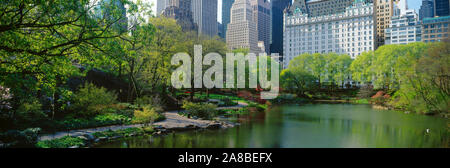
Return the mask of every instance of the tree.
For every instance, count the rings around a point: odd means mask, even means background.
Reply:
[[[364,52],[360,55],[354,60],[353,61],[350,66],[350,70],[352,75],[352,78],[353,80],[368,84],[369,83],[372,81],[373,73],[372,68],[372,64],[374,56],[374,52],[370,51],[368,52]]]
[[[317,78],[311,74],[301,69],[286,69],[282,71],[280,75],[281,83],[282,88],[286,90],[291,90],[295,92],[298,96],[306,96],[305,92],[310,90],[315,87],[315,82]]]

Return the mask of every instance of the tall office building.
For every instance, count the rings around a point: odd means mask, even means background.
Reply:
[[[236,0],[233,4],[231,10],[231,18],[230,22],[227,27],[226,40],[227,46],[232,50],[241,48],[245,48],[249,49],[253,53],[260,53],[260,50],[258,46],[258,33],[256,28],[256,24],[253,20],[253,10],[249,0]]]
[[[271,33],[270,52],[273,53],[277,53],[281,56],[279,60],[280,60],[281,63],[283,60],[283,13],[286,8],[292,4],[292,0],[271,0]]]
[[[194,24],[195,22],[198,26],[198,33],[200,34],[204,34],[212,37],[218,35],[217,14],[218,4],[217,0],[192,0],[192,9]]]
[[[306,1],[303,0],[295,2],[307,2],[305,3],[294,3],[285,14],[284,19],[284,37],[283,45],[284,59],[283,63],[285,68],[289,65],[289,61],[300,54],[307,53],[326,53],[333,52],[341,54],[349,54],[353,59],[363,52],[373,50],[375,46],[374,29],[374,4],[368,1],[358,0],[351,0],[351,5],[347,6],[349,1],[336,0],[320,1]],[[321,8],[326,8],[330,10],[325,10]],[[328,13],[323,12],[328,11]]]
[[[434,15],[437,16],[449,16],[450,14],[450,5],[449,0],[434,0]]]
[[[408,10],[407,0],[397,0],[393,2],[393,16],[396,16],[405,15]]]
[[[422,0],[422,4],[419,11],[419,19],[422,20],[425,18],[430,18],[434,17],[434,1],[432,0]]]
[[[384,31],[388,28],[390,24],[390,20],[394,13],[393,9],[394,5],[394,1],[399,1],[397,0],[374,0],[375,7],[375,11],[376,33],[376,48],[380,46],[385,44],[385,33]]]
[[[226,38],[227,26],[230,22],[230,13],[232,5],[233,4],[235,0],[222,0],[222,25],[221,27],[222,31],[222,35],[221,37],[225,39]]]
[[[157,9],[157,14],[156,12],[157,16],[161,15],[163,11],[167,6],[168,4],[168,0],[157,0],[157,5],[156,3]]]
[[[270,53],[270,26],[271,22],[270,7],[270,3],[266,0],[251,0],[250,2],[252,6],[253,10],[253,19],[255,23],[256,21],[256,26],[258,33],[258,41],[262,42],[264,47],[264,51],[267,53]]]
[[[449,38],[450,28],[449,23],[450,25],[450,16],[441,16],[443,17],[425,18],[423,19],[422,24],[422,41],[425,42],[436,42],[444,40]]]
[[[391,22],[389,28],[386,29],[385,34],[385,43],[388,44],[406,44],[414,42],[418,42],[421,41],[421,25],[417,13],[413,10],[404,10],[406,11],[398,15],[396,15],[391,18]]]
[[[127,31],[128,27],[128,20],[125,6],[122,1],[118,0],[100,0],[102,1],[98,1],[98,7],[97,5],[95,9],[94,7],[94,14],[101,18],[105,19],[111,22],[116,22],[111,25],[112,28],[121,32],[123,32]],[[112,10],[117,10],[121,12],[121,14],[119,15],[112,14]]]
[[[191,0],[166,0],[167,6],[163,11],[162,15],[166,17],[175,19],[180,26],[182,27],[183,31],[193,31],[197,30],[197,26],[194,22],[192,17],[191,6]]]

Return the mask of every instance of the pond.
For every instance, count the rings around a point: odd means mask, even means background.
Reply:
[[[95,146],[101,148],[226,148],[320,148],[324,147],[337,148],[357,148],[362,147],[375,148],[444,147],[449,147],[449,123],[447,119],[437,117],[413,114],[406,114],[402,112],[386,110],[377,110],[368,105],[338,104],[309,104],[305,105],[285,105],[273,107],[265,112],[257,112],[246,115],[235,116],[231,119],[242,124],[233,128],[216,130],[204,130],[177,132],[162,136],[146,136],[125,138]]]

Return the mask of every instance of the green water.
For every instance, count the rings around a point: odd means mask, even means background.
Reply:
[[[275,107],[265,112],[258,112],[247,115],[241,115],[234,119],[242,125],[230,129],[214,130],[192,131],[174,133],[163,136],[147,136],[126,138],[103,144],[96,147],[131,148],[231,148],[237,147],[248,148],[283,148],[288,147],[297,148],[321,147],[342,148],[365,147],[398,147],[402,148],[417,147],[448,147],[450,135],[448,130],[449,120],[443,118],[392,111],[373,109],[368,105],[334,104],[313,104],[301,106],[289,105]]]

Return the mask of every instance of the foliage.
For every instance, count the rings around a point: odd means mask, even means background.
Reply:
[[[102,114],[94,117],[88,118],[74,118],[62,120],[55,121],[48,124],[47,130],[54,130],[52,131],[62,130],[77,129],[90,128],[104,126],[113,125],[124,124],[128,124],[131,122],[131,118],[128,117],[123,115],[115,114]]]
[[[222,99],[221,99],[217,105],[220,107],[234,106],[238,105],[238,103],[231,100],[230,98],[226,97]]]
[[[205,119],[209,119],[215,116],[216,114],[216,110],[217,106],[209,103],[193,103],[188,101],[184,101],[183,104],[182,109],[183,107],[186,111],[187,115],[199,117]]]
[[[161,102],[162,102],[161,98],[159,96],[155,95],[156,96],[146,96],[140,97],[135,100],[135,104],[141,107],[148,106],[150,106],[156,109],[157,112],[160,113],[163,111]]]
[[[75,146],[79,147],[83,147],[87,145],[88,141],[79,137],[65,136],[64,137],[50,140],[46,140],[37,142],[35,146],[38,148],[67,148]],[[110,130],[100,132],[96,132],[92,134],[95,138],[98,138],[102,137],[106,138],[121,137],[127,137],[133,135],[141,135],[147,133],[151,133],[155,130],[151,127],[147,127],[141,128],[131,127],[133,128],[128,128],[114,131]]]
[[[351,74],[349,68],[353,60],[347,55],[339,55],[334,53],[322,54],[317,53],[311,54],[305,53],[294,58],[290,63],[287,69],[289,73],[285,72],[287,83],[299,83],[293,85],[297,85],[301,88],[304,88],[305,83],[315,79],[318,81],[318,85],[321,86],[323,81],[327,81],[340,86],[344,87],[345,82],[348,80]],[[286,76],[296,76],[297,80],[292,79]]]
[[[135,110],[134,113],[134,117],[132,122],[135,123],[151,124],[156,121],[159,120],[160,120],[161,116],[156,110],[156,109],[150,106],[145,106],[141,109],[143,110]]]
[[[369,100],[367,99],[357,99],[353,101],[353,103],[360,104],[369,104]]]
[[[38,140],[38,135],[41,130],[40,128],[29,128],[22,131],[16,130],[10,130],[3,133],[0,133],[0,140],[1,142],[10,144],[9,148],[10,147],[32,147]]]
[[[357,97],[360,98],[369,98],[373,95],[374,95],[373,85],[372,87],[372,85],[368,85],[364,84],[366,85],[361,86],[357,94]]]
[[[264,104],[251,103],[250,102],[246,108],[256,108],[257,111],[265,111],[268,107],[266,104],[262,105]]]
[[[226,109],[220,110],[219,109],[218,114],[223,115],[242,115],[247,114],[251,111],[247,108],[241,108],[237,109]]]
[[[41,148],[68,148],[73,146],[77,146],[79,147],[85,145],[83,139],[76,137],[69,136],[65,136],[62,138],[51,140],[46,140],[37,142],[36,147]]]
[[[292,91],[295,93],[299,96],[304,96],[307,94],[304,92],[312,90],[316,87],[316,82],[317,78],[304,70],[295,68],[296,69],[286,69],[282,71],[280,76],[282,89]]]
[[[41,107],[43,106],[40,103],[37,99],[33,99],[27,102],[23,102],[23,104],[19,106],[15,113],[17,121],[28,126],[37,126],[48,118],[47,114],[44,113]]]
[[[92,133],[94,134],[92,135],[98,138],[101,137],[126,137],[131,135],[132,134],[136,135],[153,132],[153,128],[151,127],[147,127],[141,128],[131,127],[133,128],[128,128],[114,131],[110,130],[106,131]]]
[[[378,103],[390,101],[386,104],[399,108],[417,112],[418,113],[434,113],[439,112],[444,113],[448,113],[449,101],[449,88],[450,84],[449,55],[449,42],[445,41],[444,42],[428,43],[424,43],[418,42],[405,45],[386,45],[379,48],[374,52],[361,54],[352,64],[351,68],[354,80],[366,83],[373,81],[374,89],[382,89],[394,93],[392,98],[377,96],[372,101]]]
[[[104,88],[99,88],[94,85],[90,83],[86,83],[80,90],[73,95],[71,102],[73,102],[70,108],[76,116],[84,117],[88,117],[93,116],[99,114],[105,113],[109,106],[117,102],[117,95],[114,93],[108,91]]]

